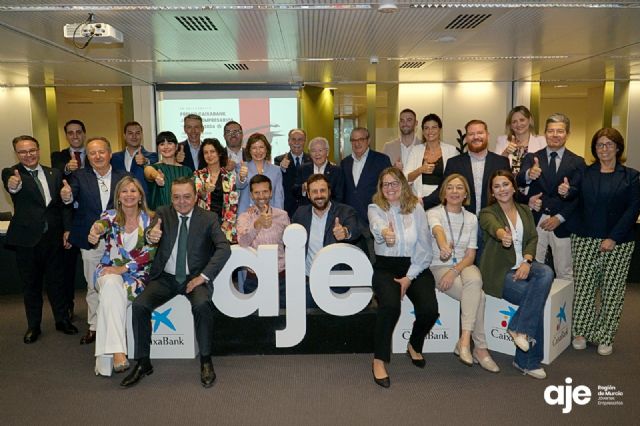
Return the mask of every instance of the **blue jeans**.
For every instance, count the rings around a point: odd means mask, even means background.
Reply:
[[[544,306],[554,278],[553,271],[546,265],[534,261],[531,266],[529,274],[526,280],[513,280],[514,270],[509,270],[505,276],[502,296],[507,302],[520,306],[509,323],[508,330],[519,333],[527,334],[530,345],[530,349],[526,353],[516,347],[515,362],[522,370],[532,370],[540,368],[544,353]]]

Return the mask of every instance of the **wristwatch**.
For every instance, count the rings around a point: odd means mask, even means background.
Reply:
[[[533,262],[533,260],[525,258],[524,261],[525,262],[531,266]]]

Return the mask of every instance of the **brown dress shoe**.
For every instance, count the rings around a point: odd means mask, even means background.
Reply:
[[[95,331],[91,330],[87,330],[87,333],[81,338],[80,343],[81,344],[90,344],[94,342],[95,341],[96,333]]]

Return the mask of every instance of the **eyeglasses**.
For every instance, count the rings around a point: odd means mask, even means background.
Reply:
[[[606,150],[613,149],[616,147],[616,144],[611,142],[606,142],[608,143],[596,143],[595,147],[599,150],[606,149]]]
[[[389,182],[382,182],[382,187],[386,189],[389,188],[395,189],[399,187],[400,186],[400,182],[398,181],[393,181]]]
[[[368,137],[362,137],[360,138],[354,138],[356,139],[351,138],[350,141],[350,142],[354,143],[352,142],[363,142],[368,140]]]
[[[109,188],[108,187],[101,176],[97,178],[99,185],[101,191],[106,193],[109,192]]]
[[[21,156],[25,156],[34,155],[40,150],[38,149],[29,149],[31,150],[21,151],[16,151],[17,154]]]
[[[227,130],[223,132],[225,133],[223,134],[228,135],[233,135],[233,136],[237,135],[242,134],[242,130]]]

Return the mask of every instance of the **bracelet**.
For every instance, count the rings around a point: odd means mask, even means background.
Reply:
[[[455,267],[451,267],[450,270],[454,271],[454,274],[455,272],[457,276],[461,276],[460,275],[461,272],[456,269]]]

